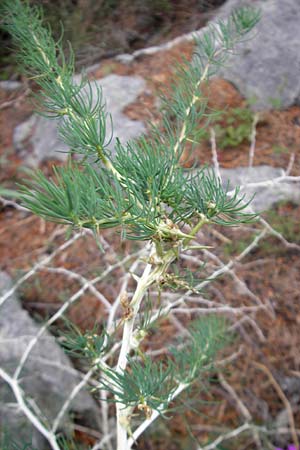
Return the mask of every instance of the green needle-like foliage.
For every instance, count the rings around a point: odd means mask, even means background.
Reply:
[[[176,377],[183,383],[189,384],[196,380],[200,381],[202,372],[211,369],[216,356],[217,352],[226,346],[232,338],[226,329],[226,323],[223,318],[213,317],[206,317],[194,321],[189,328],[190,337],[184,341],[180,340],[177,345],[171,349],[176,364]]]
[[[152,127],[148,135],[128,143],[117,140],[113,150],[109,147],[113,136],[107,132],[110,117],[106,110],[101,89],[94,86],[84,74],[79,82],[74,78],[74,59],[72,51],[68,61],[64,56],[61,44],[53,40],[49,28],[44,28],[40,8],[31,8],[27,0],[4,0],[1,6],[4,16],[4,28],[10,33],[19,49],[19,57],[26,74],[33,77],[39,88],[36,97],[44,114],[54,119],[60,118],[59,131],[61,137],[69,147],[71,157],[74,153],[82,157],[74,162],[71,158],[66,166],[55,168],[52,179],[48,179],[40,170],[21,186],[21,198],[29,210],[45,219],[80,229],[87,228],[98,234],[102,229],[111,228],[118,230],[122,238],[153,241],[143,275],[132,274],[137,284],[132,298],[124,291],[119,299],[123,310],[122,318],[113,318],[114,331],[81,333],[76,327],[71,327],[71,333],[62,343],[71,356],[88,358],[91,365],[100,370],[99,388],[109,392],[108,399],[116,403],[117,430],[117,449],[128,449],[127,441],[131,418],[139,409],[150,419],[153,409],[160,414],[166,412],[172,400],[202,375],[202,371],[210,369],[217,352],[228,342],[225,323],[215,318],[195,321],[189,329],[189,339],[182,339],[165,360],[157,362],[142,354],[140,345],[150,328],[164,311],[164,307],[153,310],[151,302],[143,301],[154,284],[159,290],[164,284],[175,289],[193,289],[193,278],[168,271],[181,251],[185,251],[201,227],[206,224],[235,225],[253,220],[256,216],[247,212],[247,202],[237,189],[229,193],[229,186],[224,188],[213,170],[206,168],[183,170],[181,159],[188,143],[196,140],[204,131],[199,122],[208,124],[214,115],[207,107],[208,102],[203,92],[204,85],[226,60],[236,44],[243,41],[259,19],[259,14],[248,7],[235,12],[227,21],[221,21],[210,27],[197,43],[198,50],[192,63],[186,62],[178,68],[176,80],[169,96],[162,96],[163,123]],[[105,358],[111,350],[109,343],[118,336],[119,326],[124,330],[117,362]],[[115,314],[116,301],[112,307],[108,323]]]
[[[196,173],[186,173],[180,165],[180,158],[188,140],[196,135],[199,118],[204,117],[209,121],[211,115],[206,109],[207,101],[202,92],[202,85],[217,69],[238,42],[242,42],[259,18],[259,14],[248,7],[235,12],[228,21],[222,21],[211,27],[197,43],[197,54],[192,63],[187,63],[178,70],[177,79],[168,98],[163,99],[164,129],[153,127],[149,136],[125,144],[118,141],[113,153],[108,148],[112,135],[107,136],[107,113],[100,88],[93,89],[90,81],[84,75],[79,83],[74,80],[74,55],[66,62],[60,43],[53,40],[49,29],[42,26],[42,16],[39,8],[30,8],[27,1],[16,0],[12,2],[5,0],[4,5],[4,26],[11,34],[20,51],[19,55],[26,73],[31,74],[41,89],[36,97],[49,117],[61,117],[59,129],[61,137],[69,146],[70,152],[82,155],[84,164],[82,168],[71,162],[67,167],[54,170],[54,180],[50,181],[40,172],[22,188],[24,204],[36,214],[50,220],[80,228],[89,228],[97,232],[103,228],[118,227],[125,238],[144,240],[172,240],[185,239],[177,228],[186,223],[193,225],[201,220],[227,225],[232,225],[253,220],[254,216],[244,212],[245,207],[244,199],[239,197],[238,190],[229,198],[220,181],[211,171],[201,170]]]
[[[91,364],[97,362],[98,358],[108,350],[110,342],[110,339],[105,330],[99,333],[99,327],[95,326],[94,328],[83,333],[80,329],[67,320],[67,327],[66,331],[60,333],[61,340],[60,341],[62,346],[69,355],[76,358],[82,358],[90,360]]]
[[[203,129],[199,129],[199,118],[205,118],[208,125],[210,120],[214,118],[216,113],[208,110],[207,105],[207,99],[203,92],[204,82],[217,72],[220,66],[224,65],[229,54],[232,53],[237,44],[242,43],[259,20],[260,16],[259,11],[252,8],[244,7],[234,12],[227,21],[219,21],[215,24],[211,24],[201,38],[196,38],[196,51],[192,62],[185,61],[185,63],[178,65],[176,73],[176,80],[170,92],[162,96],[162,107],[164,114],[164,122],[166,130],[170,130],[170,122],[175,122],[175,135],[176,143],[172,142],[174,138],[174,133],[169,133],[167,137],[171,145],[177,152],[181,153],[188,139],[194,141],[203,133]]]
[[[154,362],[148,357],[144,357],[143,361],[136,360],[129,358],[127,370],[123,371],[119,373],[113,370],[109,370],[105,371],[106,378],[101,381],[104,388],[114,395],[114,400],[132,408],[137,407],[147,413],[147,409],[156,410],[160,413],[165,410],[169,402],[170,397],[176,388],[175,375],[175,368],[170,359],[166,363],[160,362]]]
[[[74,56],[71,49],[69,61],[66,60],[60,43],[53,40],[50,29],[42,26],[42,9],[30,7],[28,1],[14,0],[15,1],[5,0],[2,7],[6,16],[4,20],[4,28],[11,33],[13,39],[19,50],[19,58],[20,64],[26,74],[33,78],[41,90],[36,96],[44,113],[51,117],[63,117],[60,127],[60,133],[62,137],[70,147],[70,152],[76,152],[85,156],[89,155],[95,158],[105,160],[105,153],[109,154],[107,147],[111,138],[106,136],[106,122],[107,116],[103,102],[101,90],[95,85],[94,94],[91,84],[84,75],[79,83],[74,80]]]
[[[36,448],[31,445],[33,444],[28,443],[24,443],[16,442],[14,438],[11,436],[9,434],[6,430],[1,430],[3,431],[3,435],[2,435],[0,440],[1,450],[37,450]]]
[[[28,181],[26,186],[22,186],[23,199],[28,208],[45,219],[65,224],[94,229],[98,229],[114,227],[132,221],[131,217],[126,216],[126,211],[129,207],[128,199],[124,198],[121,186],[117,179],[112,176],[111,172],[103,168],[96,170],[91,166],[86,166],[82,168],[75,164],[64,167],[59,167],[54,169],[55,180],[48,180],[40,171],[33,174],[32,180]]]
[[[242,222],[245,223],[253,220],[254,214],[243,212],[251,201],[245,202],[245,196],[239,196],[239,188],[236,188],[234,193],[230,198],[227,194],[229,187],[228,183],[226,189],[223,188],[220,180],[212,170],[203,170],[190,179],[184,198],[186,205],[190,210],[191,215],[197,214],[202,214],[212,222],[224,225],[232,226]]]
[[[179,383],[189,385],[195,381],[201,381],[202,373],[211,370],[217,353],[229,343],[232,336],[228,334],[226,323],[222,318],[210,317],[203,319],[195,320],[189,328],[189,337],[184,340],[179,340],[176,346],[171,348],[172,359],[168,358],[163,362],[153,362],[150,357],[144,356],[142,361],[129,357],[127,369],[120,372],[113,370],[104,370],[105,376],[101,382],[103,388],[109,391],[113,396],[113,400],[133,408],[138,407],[147,411],[146,407],[157,411],[161,414],[166,411],[171,398]]]

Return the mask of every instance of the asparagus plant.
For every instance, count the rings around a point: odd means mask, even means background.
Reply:
[[[247,212],[247,204],[237,188],[231,196],[213,171],[205,167],[190,171],[184,170],[181,163],[183,153],[189,142],[196,141],[203,130],[199,128],[199,120],[205,118],[207,124],[213,113],[209,111],[203,87],[236,46],[246,38],[259,19],[259,12],[249,8],[238,9],[227,20],[211,25],[197,42],[197,52],[193,61],[182,64],[177,70],[174,84],[168,94],[161,96],[162,123],[151,127],[147,134],[134,141],[122,142],[121,136],[111,148],[110,118],[100,89],[83,74],[80,82],[74,80],[74,56],[71,48],[67,59],[62,49],[61,40],[55,42],[48,27],[44,27],[41,10],[22,0],[6,0],[4,4],[4,27],[10,33],[19,51],[19,59],[26,74],[31,76],[39,88],[34,94],[41,112],[52,119],[59,119],[59,132],[62,139],[69,147],[71,156],[67,166],[53,168],[53,178],[49,179],[39,170],[21,186],[22,203],[35,214],[47,220],[66,225],[74,229],[90,229],[97,239],[103,229],[111,228],[124,240],[143,241],[145,249],[143,273],[132,273],[136,286],[131,296],[125,291],[120,296],[120,317],[100,332],[72,333],[65,343],[66,350],[85,359],[101,373],[97,389],[106,391],[105,399],[115,403],[116,450],[129,450],[140,435],[158,416],[164,417],[172,401],[195,382],[210,367],[218,350],[226,340],[226,322],[215,319],[196,320],[191,324],[187,338],[182,340],[159,362],[142,353],[141,347],[150,327],[169,311],[155,307],[147,300],[152,289],[172,284],[173,288],[181,289],[183,281],[174,271],[179,255],[193,247],[193,240],[202,227],[217,224],[233,226],[254,220],[253,214]],[[109,366],[105,357],[115,345],[119,356]],[[134,428],[133,417],[137,414],[141,423]],[[53,438],[50,443],[55,450],[60,447]]]

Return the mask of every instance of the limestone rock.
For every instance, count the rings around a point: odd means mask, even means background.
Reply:
[[[261,10],[261,19],[255,28],[252,39],[247,39],[235,49],[233,56],[228,59],[224,67],[219,70],[216,75],[224,78],[231,82],[238,88],[242,95],[253,102],[253,108],[258,110],[265,109],[271,109],[275,106],[284,108],[294,104],[300,104],[300,54],[298,50],[300,37],[300,15],[299,0],[229,0],[219,9],[210,23],[215,23],[220,19],[226,19],[233,10],[246,5],[256,7]],[[193,40],[196,35],[200,40],[208,27],[204,27],[194,32],[180,36],[164,44],[135,51],[131,55],[127,54],[120,55],[115,58],[123,63],[130,63],[139,56],[154,55],[158,52],[167,50],[181,42]]]
[[[223,18],[229,15],[232,10],[243,5],[249,5],[257,7],[261,10],[261,19],[256,27],[253,38],[242,43],[236,50],[237,55],[230,57],[225,66],[217,74],[233,83],[247,99],[256,99],[253,109],[271,109],[275,106],[284,108],[300,102],[300,54],[299,50],[300,32],[300,9],[298,0],[228,0],[217,16]]]
[[[33,349],[20,375],[20,385],[29,403],[33,400],[36,405],[43,415],[43,419],[45,423],[51,424],[65,401],[80,380],[70,361],[49,332],[45,332]],[[41,330],[41,325],[37,324],[22,307],[16,296],[11,296],[0,308],[0,366],[12,376],[28,344],[37,334]],[[32,441],[32,445],[39,450],[43,448],[43,440],[39,433],[32,427],[20,409],[9,386],[0,377],[0,430],[7,429],[12,438],[17,438],[22,444]],[[69,411],[73,411],[83,415],[92,426],[98,428],[97,420],[99,413],[96,404],[87,391],[81,390],[72,402]],[[11,287],[11,281],[7,274],[0,272],[0,296]],[[61,427],[67,426],[68,418],[66,414]]]
[[[21,89],[23,85],[22,83],[18,81],[8,80],[2,80],[4,81],[0,81],[0,89],[5,91],[9,92]]]
[[[249,186],[241,192],[246,194],[246,199],[250,199],[254,195],[251,205],[256,212],[262,212],[271,208],[272,206],[280,201],[291,201],[298,204],[300,203],[300,184],[284,182],[274,184],[270,183],[266,186],[253,187]],[[236,186],[240,186],[251,183],[270,181],[278,178],[283,175],[283,169],[270,167],[272,166],[263,165],[261,166],[256,166],[249,169],[248,167],[240,167],[232,169],[221,169],[221,174],[224,187],[229,180],[231,190]]]

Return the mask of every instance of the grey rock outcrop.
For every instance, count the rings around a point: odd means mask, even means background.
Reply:
[[[2,80],[4,81],[0,81],[0,89],[5,91],[9,92],[21,89],[23,85],[21,82],[9,80]]]
[[[300,7],[299,0],[228,0],[219,13],[217,17],[227,17],[231,11],[240,6],[247,5],[258,7],[261,11],[261,19],[256,27],[253,38],[240,45],[236,50],[237,55],[230,57],[225,66],[220,71],[218,75],[233,83],[246,98],[256,100],[253,106],[254,109],[271,109],[275,106],[284,108],[294,104],[300,104],[300,53],[299,49],[300,35]]]
[[[80,380],[77,373],[72,366],[68,358],[49,333],[45,332],[34,347],[20,375],[20,385],[26,397],[27,403],[33,407],[33,402],[42,414],[43,423],[51,424],[65,401]],[[0,308],[0,367],[10,375],[14,373],[29,342],[36,336],[41,327],[36,323],[22,307],[16,296],[11,296]],[[33,427],[21,411],[9,386],[0,377],[0,430],[7,430],[8,434],[20,443],[32,443],[33,447],[39,450],[44,448],[44,439]],[[96,404],[87,391],[81,390],[71,403],[69,410],[83,415],[90,424],[97,428],[97,418],[99,414]],[[11,286],[11,281],[7,274],[0,272],[0,295],[7,291]],[[62,429],[68,424],[67,413],[62,421]]]
[[[53,120],[34,114],[27,120],[16,127],[14,131],[13,141],[15,149],[18,151],[25,163],[32,166],[36,166],[48,159],[66,160],[67,154],[67,147],[59,137],[57,129],[58,124],[58,120]],[[108,113],[111,114],[113,122],[113,139],[109,147],[113,149],[116,137],[119,137],[122,142],[135,138],[145,131],[145,125],[140,121],[136,121],[132,120],[123,113],[124,108],[129,104],[135,101],[138,95],[144,91],[146,84],[144,80],[140,77],[134,76],[121,76],[112,74],[94,82],[103,88],[103,97],[106,103]],[[109,119],[107,125],[108,127],[107,136],[110,136],[110,123]],[[90,86],[94,87],[95,97],[96,99],[96,87],[93,82]]]
[[[228,181],[230,184],[230,189],[232,189],[236,186],[250,185],[241,191],[241,193],[246,195],[245,199],[249,199],[254,196],[251,205],[255,212],[262,212],[269,209],[275,204],[281,201],[290,201],[297,204],[300,204],[300,183],[292,183],[283,180],[282,182],[274,184],[272,180],[277,179],[283,175],[284,173],[283,169],[270,167],[272,166],[263,165],[261,166],[256,166],[249,169],[248,167],[239,167],[232,169],[221,169],[221,176],[225,187]],[[252,183],[265,183],[265,185],[251,186]]]
[[[252,39],[247,40],[235,49],[234,55],[228,59],[225,66],[220,69],[217,74],[231,82],[238,88],[242,95],[253,102],[253,109],[271,109],[275,106],[284,108],[294,104],[300,104],[300,54],[299,50],[300,34],[300,7],[299,0],[228,0],[217,12],[211,23],[215,23],[220,19],[226,19],[233,10],[245,5],[256,7],[261,10],[261,20],[255,28]],[[127,54],[120,55],[115,58],[124,63],[130,63],[135,59],[141,56],[152,55],[169,49],[181,42],[193,40],[196,35],[200,40],[206,30],[205,27],[194,32],[180,36],[164,44],[135,51],[131,55]]]

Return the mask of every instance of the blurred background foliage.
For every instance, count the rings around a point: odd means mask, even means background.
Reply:
[[[197,29],[204,25],[211,16],[215,8],[219,7],[226,0],[29,0],[29,3],[43,7],[45,20],[51,27],[57,40],[64,28],[64,43],[70,42],[76,53],[78,68],[90,65],[104,58],[113,56],[120,53],[129,53],[137,49],[152,45],[156,45],[180,35]],[[15,79],[19,76],[14,59],[14,55],[11,51],[9,36],[3,32],[0,32],[0,79]]]

